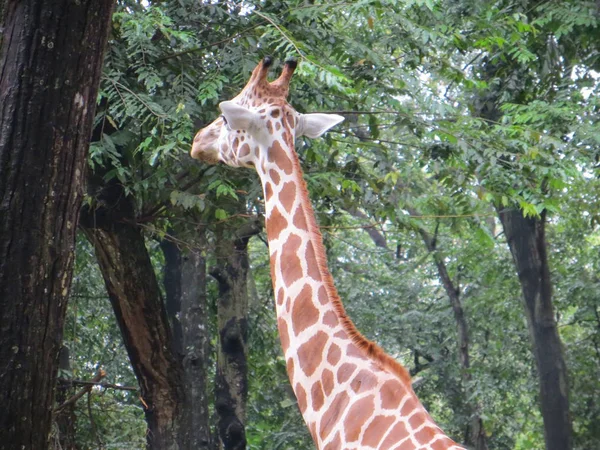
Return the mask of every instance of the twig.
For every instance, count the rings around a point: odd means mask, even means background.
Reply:
[[[85,394],[90,392],[93,387],[93,384],[89,384],[91,385],[87,385],[77,393],[68,399],[61,405],[54,409],[54,413],[58,413],[62,410],[69,405],[74,403]],[[92,380],[92,383],[98,383],[100,380],[106,376],[106,372],[102,369],[99,370]]]
[[[108,383],[104,383],[92,381],[79,380],[75,380],[59,379],[60,382],[70,383],[74,385],[89,386],[93,387],[96,386],[100,387],[104,389],[110,389],[132,391],[138,391],[140,388],[133,386],[125,386],[116,384]]]

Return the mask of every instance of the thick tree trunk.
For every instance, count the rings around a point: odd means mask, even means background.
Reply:
[[[544,432],[547,450],[568,450],[572,448],[572,428],[569,410],[569,403],[567,371],[560,339],[554,315],[552,300],[552,292],[545,237],[545,213],[539,218],[525,218],[521,210],[515,209],[498,211],[517,271],[522,290],[528,326],[533,345],[533,350],[539,377],[541,410],[544,423]]]
[[[82,197],[86,160],[105,45],[111,16],[112,0],[83,0],[79,2],[19,0],[8,0],[2,4],[0,51],[0,405],[0,449],[45,449],[48,445],[55,385],[65,312],[72,274],[75,234]]]
[[[133,368],[139,383],[148,429],[147,440],[149,449],[165,450],[189,448],[180,432],[185,426],[182,406],[184,399],[182,362],[175,354],[173,340],[155,273],[146,248],[143,235],[134,221],[133,206],[119,184],[115,183],[101,193],[102,203],[115,206],[110,211],[102,207],[91,211],[87,208],[82,209],[81,225],[87,237],[93,245],[115,315]]]
[[[246,448],[245,426],[248,383],[247,378],[247,357],[248,293],[247,280],[249,265],[247,246],[250,237],[260,232],[261,228],[259,221],[252,220],[241,226],[231,237],[222,226],[217,230],[217,243],[216,254],[218,259],[216,267],[211,271],[211,275],[218,281],[219,289],[218,312],[218,324],[219,342],[217,352],[217,369],[215,385],[215,407],[218,417],[218,448],[225,450],[242,450]]]
[[[200,248],[204,247],[203,234],[193,241],[199,242],[199,248],[182,251],[172,241],[162,241],[161,247],[165,256],[165,266],[164,281],[167,298],[167,310],[174,328],[178,327],[181,339],[179,346],[183,357],[185,400],[183,413],[186,417],[186,429],[181,431],[186,437],[189,447],[198,450],[212,450],[212,444],[209,421],[207,370],[209,358],[208,311],[206,289],[206,264]]]

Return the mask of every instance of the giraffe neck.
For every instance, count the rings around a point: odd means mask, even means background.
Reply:
[[[414,394],[407,371],[374,344],[360,335],[346,315],[327,267],[323,243],[315,218],[297,156],[293,148],[293,137],[286,133],[265,152],[263,158],[256,167],[263,185],[266,207],[266,223],[279,332],[289,377],[304,419],[318,448],[327,450],[359,448],[395,448],[397,443],[404,442],[407,446],[401,448],[440,449],[451,448],[454,444],[433,422]]]

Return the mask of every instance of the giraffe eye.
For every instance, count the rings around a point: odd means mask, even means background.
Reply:
[[[227,125],[228,123],[226,117],[223,115],[219,116],[221,117],[224,123],[224,125]]]

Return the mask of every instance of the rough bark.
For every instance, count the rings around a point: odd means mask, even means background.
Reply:
[[[75,236],[84,183],[83,177],[105,45],[111,16],[112,0],[83,0],[79,2],[19,0],[10,0],[2,3],[0,50],[0,404],[0,449],[47,449],[52,417],[54,392],[66,305],[71,282]]]
[[[92,210],[86,207],[82,210],[81,225],[87,237],[93,245],[115,315],[121,331],[122,337],[141,390],[141,397],[148,426],[147,440],[148,448],[160,450],[189,448],[179,431],[185,428],[182,404],[184,400],[183,377],[183,366],[174,349],[173,340],[155,273],[140,228],[136,225],[132,201],[124,194],[122,186],[115,182],[106,187],[99,196],[100,204],[113,206]]]
[[[569,410],[569,400],[567,371],[561,342],[558,332],[552,301],[552,289],[545,236],[545,212],[540,218],[524,217],[522,211],[514,208],[498,212],[517,271],[522,290],[528,326],[533,346],[533,351],[538,372],[540,388],[540,402],[544,425],[544,433],[547,450],[568,450],[572,448],[572,428]]]
[[[248,315],[248,293],[247,280],[249,265],[247,246],[250,237],[261,231],[261,224],[256,220],[251,220],[234,232],[226,231],[222,225],[217,231],[217,242],[216,246],[217,264],[210,274],[218,281],[219,290],[218,309],[217,307],[219,341],[217,351],[217,370],[215,384],[215,407],[218,418],[218,448],[226,450],[242,450],[246,448],[245,426],[246,420],[246,407],[248,390],[247,373],[247,337]]]
[[[165,238],[160,244],[165,260],[163,271],[163,283],[165,291],[165,306],[173,337],[173,346],[178,355],[183,356],[184,352],[184,347],[181,320],[180,320],[182,296],[181,292],[183,288],[181,277],[182,263],[182,255],[180,250],[174,242]],[[174,232],[170,230],[171,236]]]
[[[183,359],[185,400],[183,413],[186,417],[186,429],[180,431],[186,435],[185,439],[190,448],[201,450],[212,450],[212,444],[209,421],[207,370],[209,357],[208,312],[206,289],[206,263],[201,251],[204,246],[203,231],[199,231],[199,236],[194,239],[200,245],[196,248],[181,250],[172,241],[164,241],[161,245],[165,258],[164,284],[167,297],[167,311],[174,326],[179,328],[181,338],[180,347]]]

